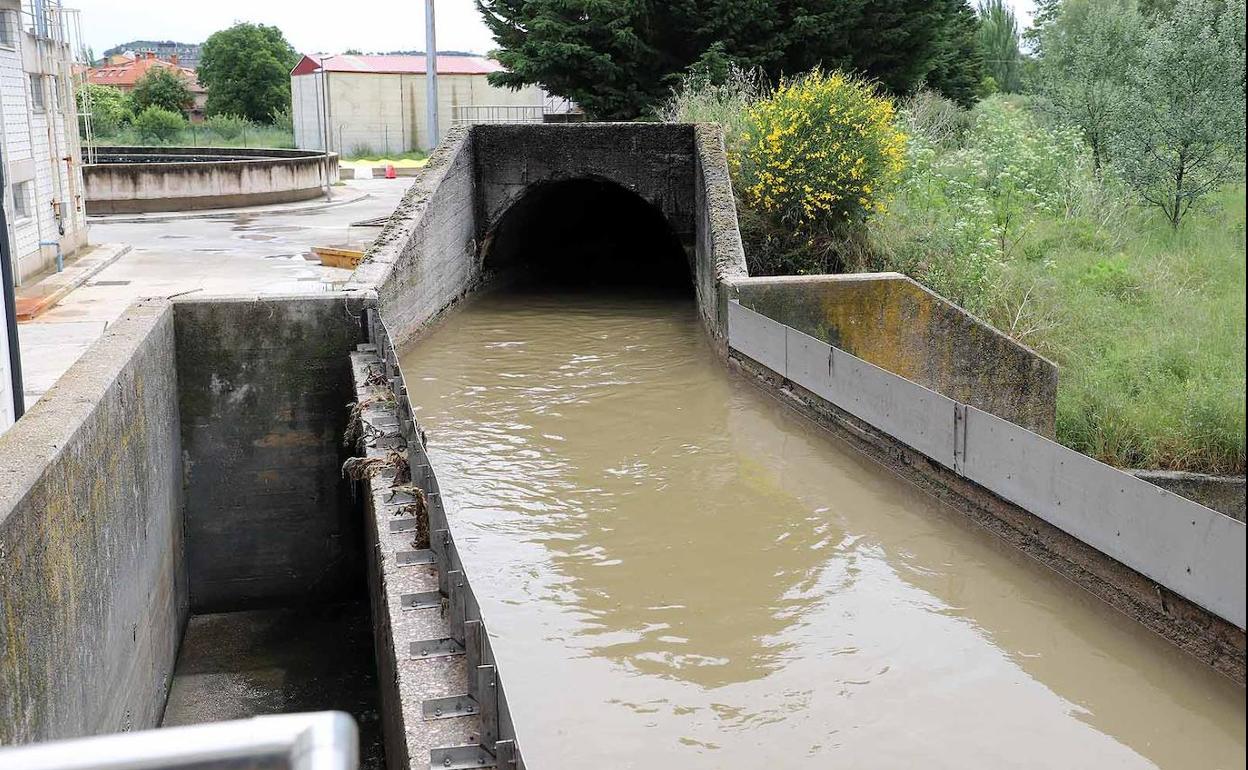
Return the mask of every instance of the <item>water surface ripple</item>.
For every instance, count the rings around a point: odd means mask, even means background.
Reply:
[[[982,767],[1243,768],[1245,756],[1245,693],[854,452],[727,370],[714,356],[688,300],[620,296],[493,294],[474,300],[406,352],[403,364],[467,570],[482,602],[528,765],[535,768]]]

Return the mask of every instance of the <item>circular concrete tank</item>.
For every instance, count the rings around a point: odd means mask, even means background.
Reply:
[[[323,194],[327,172],[330,185],[338,181],[338,155],[312,151],[280,149],[156,147],[109,147],[96,150],[96,162],[83,166],[87,214],[103,214],[231,208],[305,200]]]

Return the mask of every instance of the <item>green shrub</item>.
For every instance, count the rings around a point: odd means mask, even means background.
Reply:
[[[247,119],[236,115],[212,115],[205,119],[204,126],[208,131],[228,142],[238,139],[249,127],[254,128]]]
[[[178,136],[187,126],[187,122],[181,114],[152,105],[147,107],[134,118],[132,125],[139,139],[145,143],[161,144],[169,142]]]
[[[294,127],[293,116],[289,107],[286,107],[273,113],[271,123],[274,130],[293,135]]]
[[[132,102],[125,93],[113,87],[87,83],[82,86],[77,94],[77,105],[80,113],[90,114],[93,135],[104,137],[112,136],[119,132],[133,117]],[[85,123],[81,128],[85,137]]]
[[[1068,129],[1041,125],[1018,97],[994,96],[967,113],[950,113],[951,105],[925,104],[916,97],[908,102],[902,116],[911,130],[907,145],[908,167],[890,215],[872,223],[872,244],[868,258],[849,265],[853,269],[886,269],[904,272],[972,312],[988,316],[1002,295],[992,289],[1005,263],[1013,259],[1044,260],[1049,243],[1041,245],[1042,235],[1056,229],[1063,240],[1078,234],[1087,239],[1097,239],[1093,232],[1117,220],[1123,208],[1110,204],[1103,184],[1095,178],[1078,134]],[[1067,223],[1050,228],[1046,222]]]
[[[767,214],[780,224],[808,234],[842,231],[845,225],[861,224],[882,210],[905,163],[906,136],[895,125],[896,109],[891,99],[880,94],[875,84],[838,72],[826,74],[816,70],[796,79],[785,81],[767,98],[758,100],[747,108],[741,151],[732,157],[742,199],[747,207]]]
[[[955,102],[925,88],[905,100],[900,111],[900,118],[905,132],[912,137],[921,137],[936,146],[947,148],[956,147],[965,135],[972,122],[967,111]]]

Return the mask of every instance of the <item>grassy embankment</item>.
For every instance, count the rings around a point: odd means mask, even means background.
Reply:
[[[1143,206],[1109,174],[1100,179],[1091,169],[1086,148],[1075,132],[1049,124],[1023,100],[994,96],[967,112],[937,97],[921,96],[906,103],[899,118],[908,135],[908,170],[887,208],[837,256],[846,271],[895,270],[909,274],[1059,364],[1058,438],[1062,443],[1117,466],[1241,474],[1245,471],[1245,192],[1242,180],[1210,196],[1175,232],[1157,211]],[[682,93],[663,115],[668,119],[719,122],[726,126],[730,151],[740,146],[744,112],[761,90],[747,79],[710,93]],[[803,261],[788,253],[782,272],[823,272],[831,262],[825,252]],[[760,242],[758,215],[739,202],[745,242]],[[773,255],[746,254],[754,274],[777,271]]]
[[[1241,474],[1245,471],[1245,192],[1241,181],[1207,198],[1177,232],[1156,209],[1144,207],[1108,174],[1098,179],[1090,167],[1086,150],[1074,133],[1047,124],[1022,101],[995,97],[971,110],[934,118],[913,102],[905,117],[911,133],[912,169],[892,208],[871,226],[872,253],[859,267],[900,269],[931,285],[1059,364],[1058,437],[1062,443],[1117,466]]]
[[[1133,209],[1111,227],[1099,228],[1088,222],[1040,221],[1022,245],[1034,257],[1008,260],[1001,269],[1004,290],[991,319],[1006,326],[1023,300],[1036,306],[1023,312],[1038,327],[1023,340],[1059,364],[1058,434],[1061,442],[1115,465],[1241,474],[1245,468],[1245,190],[1243,183],[1225,187],[1175,233],[1156,211]]]

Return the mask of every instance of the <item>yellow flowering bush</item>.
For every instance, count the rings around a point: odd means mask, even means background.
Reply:
[[[768,98],[757,100],[748,107],[741,144],[731,160],[738,189],[744,205],[804,234],[842,230],[844,225],[861,223],[885,209],[888,198],[905,167],[907,138],[897,126],[894,101],[880,93],[873,83],[838,72],[824,73],[817,70],[781,83]]]

